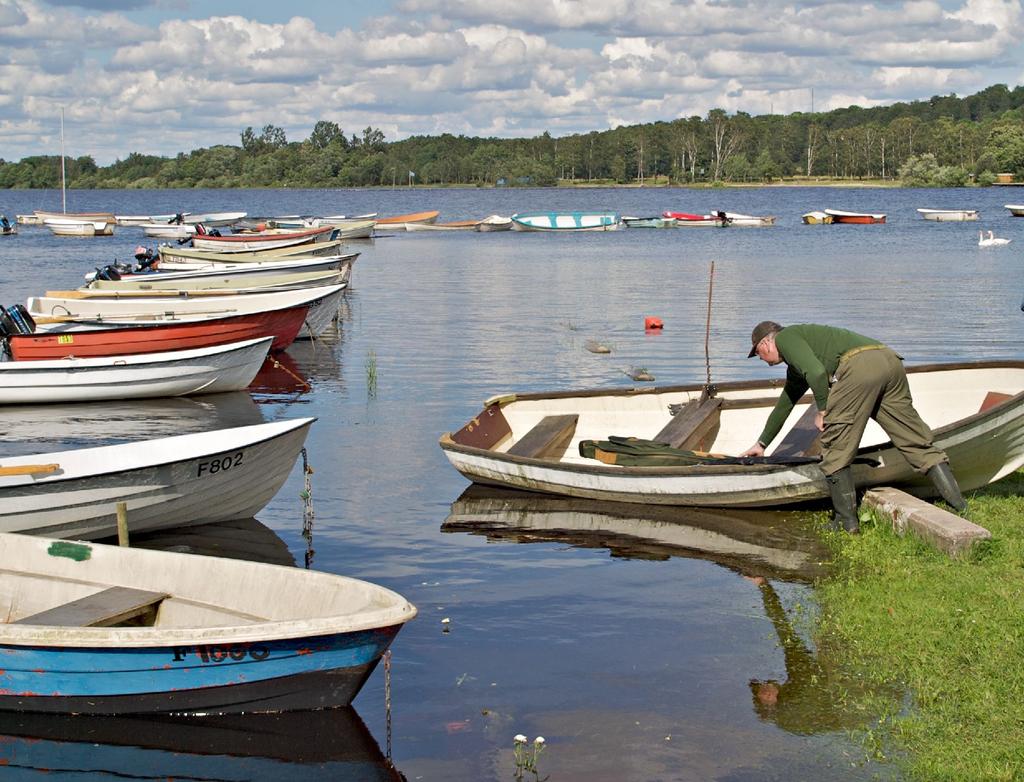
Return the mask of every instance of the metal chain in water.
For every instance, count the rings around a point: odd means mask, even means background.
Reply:
[[[304,507],[303,514],[303,524],[302,535],[306,542],[305,567],[310,568],[313,559],[314,551],[312,544],[312,534],[315,515],[312,498],[311,476],[314,471],[308,462],[307,452],[304,446],[301,451],[303,464],[304,488],[300,495],[303,500]]]
[[[389,649],[383,654],[385,682],[386,735],[386,757],[390,764],[392,758],[392,732],[391,709],[391,650]]]

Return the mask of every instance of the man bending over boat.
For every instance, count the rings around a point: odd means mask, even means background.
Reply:
[[[929,476],[942,498],[959,513],[967,508],[945,453],[933,445],[933,433],[914,408],[902,359],[892,349],[875,340],[845,329],[815,324],[803,324],[784,327],[772,321],[762,321],[753,330],[750,357],[757,356],[771,366],[787,363],[786,384],[756,443],[741,456],[762,456],[803,394],[810,388],[818,411],[814,424],[821,431],[822,459],[820,465],[828,484],[834,509],[833,526],[854,533],[859,531],[856,492],[851,466],[869,418],[874,418],[914,469]]]

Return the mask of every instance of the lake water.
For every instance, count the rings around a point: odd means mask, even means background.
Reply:
[[[17,408],[0,411],[1,451],[24,453],[311,415],[318,418],[307,441],[316,518],[311,545],[303,539],[299,468],[258,519],[298,563],[374,581],[405,594],[421,610],[393,646],[390,747],[396,769],[409,780],[508,780],[514,773],[513,736],[546,737],[538,775],[553,780],[857,780],[896,776],[893,769],[870,762],[846,731],[863,719],[845,709],[830,678],[831,661],[804,641],[814,608],[809,584],[825,559],[808,512],[705,512],[590,503],[474,489],[450,467],[436,443],[499,392],[635,385],[625,371],[643,366],[662,383],[702,382],[710,270],[714,267],[709,355],[713,381],[783,374],[746,357],[751,326],[762,319],[838,324],[887,341],[909,361],[1020,357],[1023,220],[1015,221],[1001,205],[1024,200],[1015,190],[757,189],[91,191],[68,193],[68,210],[129,214],[242,210],[252,215],[400,213],[439,208],[442,221],[534,210],[611,209],[634,215],[717,209],[779,216],[774,228],[635,230],[565,236],[531,233],[398,233],[350,245],[361,252],[336,331],[319,343],[297,343],[285,355],[286,370],[264,374],[252,393],[128,404]],[[7,717],[0,723],[10,764],[114,775],[132,773],[243,779],[388,779],[384,671],[377,670],[349,711],[297,719],[249,718],[228,724],[99,720],[88,723]],[[22,227],[20,236],[0,239],[0,302],[10,304],[47,289],[74,288],[95,266],[130,257],[142,232],[119,226],[113,238],[58,239],[42,228]],[[806,226],[799,215],[821,207],[888,213],[884,226]],[[59,191],[0,192],[0,210],[8,215],[60,207]],[[979,208],[980,222],[937,224],[919,219],[915,207]],[[752,693],[767,679],[783,684],[778,704],[765,708]],[[1006,248],[978,248],[979,228],[1015,240]],[[645,316],[662,318],[663,333],[644,333]],[[590,338],[612,346],[610,356],[586,351]],[[305,392],[288,371],[309,380]]]

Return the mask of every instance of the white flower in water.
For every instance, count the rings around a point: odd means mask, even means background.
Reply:
[[[534,741],[535,745],[542,746],[545,742],[545,738],[541,736],[537,736]]]
[[[514,742],[517,744],[525,744],[527,741],[527,737],[522,734],[517,734],[514,738]]]

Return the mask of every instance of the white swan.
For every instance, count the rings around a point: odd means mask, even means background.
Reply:
[[[1008,245],[1011,241],[1010,239],[994,237],[994,232],[990,230],[988,233],[988,238],[985,238],[983,232],[979,231],[979,240],[978,245],[982,247],[986,247]]]

